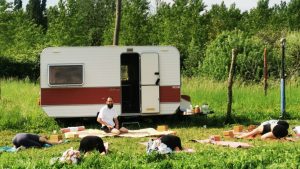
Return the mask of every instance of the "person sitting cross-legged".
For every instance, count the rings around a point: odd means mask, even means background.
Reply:
[[[101,108],[97,118],[97,122],[98,122],[102,125],[101,129],[106,132],[109,133],[111,133],[110,132],[114,134],[127,133],[128,131],[129,130],[123,127],[120,128],[119,126],[118,115],[114,108],[113,107],[113,99],[110,97],[108,97],[106,103],[107,105]]]

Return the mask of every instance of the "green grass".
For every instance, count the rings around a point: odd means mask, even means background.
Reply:
[[[14,129],[30,131],[31,130],[40,131],[45,129],[47,130],[56,128],[56,122],[52,119],[46,116],[47,115],[43,112],[38,103],[40,97],[39,94],[39,84],[31,83],[27,80],[18,80],[8,79],[6,80],[1,80],[1,84],[0,117],[1,121],[0,122],[0,130],[7,129]]]
[[[250,85],[244,84],[240,82],[234,82],[233,89],[233,95],[232,114],[237,123],[249,124],[252,123],[258,123],[264,120],[273,119],[279,117],[281,112],[280,107],[280,83],[272,81],[269,85],[267,92],[267,96],[264,95],[263,84],[254,84]],[[193,105],[200,105],[205,102],[209,104],[211,108],[215,109],[216,114],[214,114],[220,118],[226,116],[227,106],[227,82],[222,83],[213,81],[194,78],[190,79],[184,77],[182,80],[183,87],[182,92],[184,94],[188,94],[191,96]],[[286,111],[290,116],[291,119],[295,120],[299,120],[300,116],[300,89],[299,82],[295,81],[291,82],[291,81],[286,83]]]
[[[70,140],[69,142],[49,148],[37,149],[28,149],[15,153],[0,153],[0,168],[111,168],[226,168],[300,168],[300,142],[265,141],[257,140],[241,140],[255,146],[249,149],[235,149],[204,144],[194,143],[188,140],[195,139],[205,139],[212,135],[222,135],[222,131],[231,129],[234,124],[230,125],[223,125],[224,119],[226,114],[227,98],[227,83],[214,82],[209,80],[183,78],[183,86],[182,93],[190,95],[192,98],[193,105],[200,104],[206,102],[214,109],[215,114],[210,114],[207,121],[202,117],[174,117],[154,118],[146,120],[142,122],[143,127],[154,127],[158,124],[168,124],[171,129],[176,131],[182,140],[183,146],[195,149],[196,153],[191,154],[181,153],[166,155],[157,155],[159,154],[146,155],[145,146],[137,143],[146,141],[150,138],[103,138],[104,142],[109,142],[110,148],[110,153],[106,156],[100,156],[96,153],[85,158],[77,165],[66,165],[60,164],[50,165],[50,159],[54,157],[60,157],[64,151],[71,147],[79,148],[79,140]],[[9,80],[1,80],[0,131],[0,146],[12,145],[11,140],[17,132],[28,132],[44,134],[49,134],[54,129],[60,128],[53,119],[46,116],[37,103],[39,96],[39,85],[25,80]],[[279,84],[273,82],[270,86],[267,97],[263,95],[262,85],[247,85],[240,83],[234,83],[234,90],[233,117],[237,123],[246,125],[256,123],[273,118],[278,117],[280,112]],[[291,126],[299,125],[298,117],[300,91],[299,86],[296,82],[290,83],[287,83],[287,110],[291,116]],[[208,128],[203,128],[204,123],[208,125]],[[89,125],[89,127],[95,127],[95,123]]]

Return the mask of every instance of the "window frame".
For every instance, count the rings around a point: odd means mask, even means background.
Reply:
[[[83,86],[85,82],[85,65],[82,63],[74,63],[76,64],[72,63],[67,63],[62,64],[48,64],[47,68],[48,80],[48,86],[53,87],[68,86]],[[82,66],[82,83],[78,84],[67,84],[69,83],[63,84],[50,84],[50,67],[53,66]]]

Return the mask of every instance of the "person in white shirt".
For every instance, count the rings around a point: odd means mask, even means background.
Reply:
[[[118,115],[114,108],[113,107],[113,99],[110,97],[108,97],[106,103],[107,105],[102,107],[99,112],[97,119],[97,123],[98,122],[102,125],[101,129],[108,133],[110,132],[114,134],[127,133],[128,131],[125,127],[120,128],[118,119]]]

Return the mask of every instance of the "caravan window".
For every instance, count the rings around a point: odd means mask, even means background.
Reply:
[[[49,84],[52,85],[82,85],[83,83],[83,65],[49,65]]]

